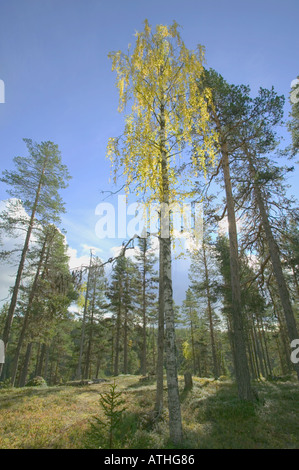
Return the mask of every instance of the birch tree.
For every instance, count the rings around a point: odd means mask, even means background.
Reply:
[[[117,85],[119,92],[119,111],[123,111],[126,104],[131,104],[131,113],[125,117],[125,127],[122,137],[111,138],[108,143],[108,155],[114,166],[114,177],[117,178],[119,168],[126,180],[126,186],[133,188],[137,196],[143,195],[147,202],[154,201],[167,207],[175,201],[182,201],[187,195],[188,176],[178,176],[177,167],[181,163],[184,147],[193,144],[198,163],[197,168],[204,169],[207,157],[213,159],[215,133],[209,126],[209,117],[207,109],[210,94],[207,88],[200,94],[194,77],[202,76],[204,51],[200,45],[195,52],[188,50],[182,40],[175,22],[170,26],[157,25],[154,32],[146,20],[143,32],[137,32],[134,51],[125,54],[120,51],[111,53],[112,68],[117,74]],[[165,317],[165,344],[168,396],[170,439],[177,444],[182,441],[182,428],[177,373],[171,268],[171,236],[163,238],[160,231],[159,241],[160,257],[160,313]],[[170,214],[163,218],[160,211],[160,226],[170,227]],[[202,137],[193,143],[193,136],[195,132]],[[195,110],[201,110],[198,115]]]

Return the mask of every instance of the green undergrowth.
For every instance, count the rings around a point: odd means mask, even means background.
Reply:
[[[294,449],[299,447],[299,384],[291,380],[284,382],[257,382],[254,386],[258,394],[258,399],[255,403],[239,401],[235,384],[227,380],[215,380],[204,378],[193,378],[193,389],[184,390],[183,376],[179,380],[184,436],[184,440],[180,448],[199,449],[214,449],[219,448],[230,449],[259,448]],[[44,388],[28,387],[11,389],[5,388],[0,390],[0,449],[11,448],[60,448],[64,449],[103,448],[107,446],[104,429],[99,423],[106,418],[100,403],[100,394],[109,392],[113,379],[100,384],[84,385],[80,387],[65,386]],[[153,407],[155,400],[155,382],[151,379],[148,383],[137,376],[124,375],[114,378],[118,391],[125,403],[125,409],[122,413],[113,437],[113,447],[120,449],[162,449],[173,448],[168,438],[168,415],[166,410],[157,420],[153,412]],[[167,388],[165,382],[165,407],[167,410]]]

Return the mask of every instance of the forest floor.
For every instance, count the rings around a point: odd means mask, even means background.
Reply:
[[[181,448],[192,449],[299,449],[299,383],[294,381],[282,382],[257,381],[254,385],[260,399],[255,403],[242,402],[238,399],[236,386],[230,381],[218,381],[202,378],[193,378],[193,388],[188,391],[184,390],[183,377],[179,377],[184,434],[184,442]],[[45,388],[29,387],[0,390],[0,449],[76,449],[105,447],[105,432],[101,430],[102,437],[99,441],[96,435],[90,431],[94,416],[105,418],[99,400],[101,394],[109,391],[114,378],[104,383],[80,386],[58,386]],[[155,381],[140,381],[140,376],[126,375],[116,377],[117,390],[125,401],[126,410],[122,414],[122,419],[114,436],[115,448],[124,449],[172,449],[168,439],[168,428],[167,411],[157,423],[152,421],[152,411],[155,398]],[[165,403],[167,393],[165,384]]]

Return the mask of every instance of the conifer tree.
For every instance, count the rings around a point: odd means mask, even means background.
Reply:
[[[14,158],[16,169],[11,171],[5,170],[0,180],[11,188],[7,192],[14,198],[20,199],[23,206],[30,215],[29,220],[26,225],[26,235],[17,272],[8,313],[2,336],[6,348],[8,342],[16,306],[23,271],[32,232],[34,226],[38,220],[44,223],[55,222],[59,221],[59,214],[64,211],[64,205],[59,192],[60,188],[65,188],[70,177],[68,172],[66,166],[61,163],[61,155],[57,145],[49,141],[47,142],[35,143],[30,139],[24,139],[28,152],[28,157],[22,157],[19,156]]]
[[[246,400],[251,400],[255,399],[254,393],[252,388],[249,368],[245,344],[244,319],[244,315],[242,311],[239,256],[238,237],[236,219],[236,209],[231,179],[231,166],[235,149],[240,146],[239,138],[240,127],[244,125],[244,119],[247,118],[247,111],[250,106],[250,101],[245,92],[246,87],[237,87],[228,85],[221,76],[212,70],[209,71],[205,70],[204,80],[198,82],[199,91],[206,86],[212,92],[212,104],[209,108],[211,119],[219,137],[219,143],[217,147],[219,154],[219,166],[222,172],[225,195],[225,209],[227,213],[228,222],[229,240],[230,278],[232,299],[231,304],[232,338],[234,346],[234,358],[236,378],[238,386],[239,398]]]
[[[135,257],[140,275],[140,280],[138,284],[140,285],[140,291],[138,297],[140,305],[140,314],[142,321],[142,340],[141,363],[141,374],[146,376],[147,370],[147,326],[150,312],[156,300],[155,290],[158,280],[156,271],[154,270],[154,266],[157,261],[156,257],[151,248],[151,244],[149,238],[140,238],[138,241],[138,247],[139,249]]]

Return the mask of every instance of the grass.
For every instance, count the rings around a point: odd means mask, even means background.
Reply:
[[[232,382],[193,378],[193,388],[188,391],[184,390],[183,378],[180,378],[181,405],[184,433],[184,441],[181,447],[193,449],[242,449],[246,448],[255,449],[294,449],[299,447],[299,384],[292,381],[282,383],[262,382],[255,384],[259,397],[258,403],[241,402],[238,398],[236,386]],[[109,381],[104,383],[78,387],[66,386],[43,388],[30,387],[0,390],[0,449],[63,449],[98,448],[103,446],[103,440],[98,440],[90,433],[92,416],[104,417],[99,405],[99,394],[109,390],[110,385]],[[139,376],[119,376],[116,380],[117,388],[126,402],[126,409],[116,434],[116,447],[138,449],[164,449],[172,447],[168,439],[168,419],[166,410],[159,422],[153,421],[152,409],[155,398],[155,382],[139,382]],[[165,390],[165,403],[167,398]]]

